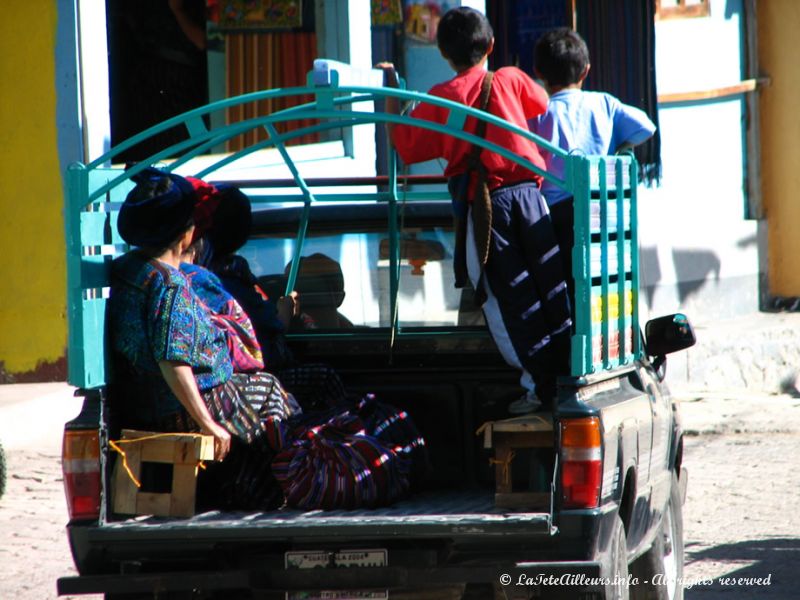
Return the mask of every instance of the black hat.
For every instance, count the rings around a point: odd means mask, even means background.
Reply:
[[[137,184],[127,196],[120,210],[118,221],[118,229],[121,237],[130,245],[151,248],[166,248],[191,224],[196,198],[193,186],[181,176],[149,167],[130,178]]]
[[[234,253],[246,243],[249,237],[252,224],[252,218],[251,205],[248,196],[235,186],[224,184],[218,184],[214,196],[218,201],[213,213],[207,235],[213,247],[215,256],[223,256]]]

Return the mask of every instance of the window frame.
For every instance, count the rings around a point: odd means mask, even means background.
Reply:
[[[677,6],[662,6],[662,0],[656,0],[655,19],[660,20],[687,18],[697,18],[710,16],[710,0],[700,0],[696,3],[686,5],[686,0],[676,0]]]

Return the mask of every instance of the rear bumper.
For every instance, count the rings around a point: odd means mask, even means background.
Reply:
[[[387,589],[443,584],[498,583],[503,587],[517,589],[537,589],[542,596],[550,598],[566,597],[575,598],[576,594],[602,591],[600,563],[567,561],[483,566],[468,565],[433,568],[395,567],[263,571],[247,570],[208,572],[178,572],[151,574],[128,574],[68,577],[58,579],[58,594],[165,592],[187,590],[217,591],[250,590],[277,592],[304,590]]]

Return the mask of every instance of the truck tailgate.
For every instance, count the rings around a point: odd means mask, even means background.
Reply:
[[[191,539],[195,544],[204,538],[210,541],[253,540],[288,540],[301,541],[306,538],[319,542],[330,539],[378,540],[382,538],[433,538],[437,537],[460,538],[491,535],[513,536],[552,535],[552,518],[550,512],[510,512],[494,507],[492,493],[482,492],[427,492],[385,508],[344,511],[311,511],[283,510],[266,513],[224,513],[216,511],[203,513],[188,519],[142,517],[108,523],[92,530],[89,536],[93,542],[163,540]]]

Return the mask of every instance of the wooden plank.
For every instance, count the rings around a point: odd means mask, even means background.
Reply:
[[[201,438],[196,438],[196,449],[195,460],[211,461],[215,461],[215,445],[213,436],[203,434]]]
[[[492,422],[492,429],[494,434],[501,432],[552,432],[553,428],[552,415],[546,413],[542,414],[527,415],[499,421]]]
[[[180,463],[186,462],[194,464],[200,460],[214,461],[214,440],[213,436],[194,433],[164,433],[124,429],[121,433],[121,440],[134,440],[154,436],[159,437],[141,442],[143,449],[142,460],[147,462]],[[186,445],[187,450],[176,453],[176,448],[182,447]],[[186,456],[178,459],[175,458],[184,454]],[[135,444],[125,444],[125,446],[132,446]]]
[[[754,79],[749,79],[730,86],[726,86],[704,90],[659,94],[658,97],[658,104],[666,104],[706,100],[724,98],[754,91],[757,90],[758,80]]]
[[[503,444],[496,447],[494,460],[495,468],[495,473],[496,491],[498,494],[503,493],[508,493],[512,492],[512,471],[513,451],[511,447]]]
[[[115,513],[126,514],[137,514],[137,497],[138,489],[126,470],[123,467],[123,457],[118,455],[115,463],[113,477],[114,482],[112,491],[113,505],[113,509]],[[131,472],[138,479],[141,473],[141,455],[138,447],[135,446],[130,448],[122,448],[126,455],[126,460]]]
[[[495,447],[506,446],[513,448],[548,448],[553,446],[553,432],[532,431],[524,432],[500,432],[494,431]]]
[[[197,464],[199,460],[214,460],[214,440],[213,436],[190,433],[160,433],[125,429],[121,433],[121,440],[141,440],[141,442],[121,444],[128,458],[128,462],[135,477],[140,478],[142,462],[163,463],[173,465],[171,493],[159,493],[143,492],[138,489],[122,467],[120,459],[115,467],[113,496],[114,502],[114,512],[125,514],[190,517],[194,514],[196,493]]]
[[[167,493],[161,493],[139,492],[136,497],[136,515],[144,515],[170,516],[170,512],[171,494]]]
[[[176,464],[173,469],[172,490],[170,498],[169,516],[179,516],[188,517],[193,515],[195,510],[197,466],[192,464]]]
[[[128,444],[126,445],[141,446],[141,451],[142,461],[147,462],[164,463],[171,464],[175,455],[175,445],[181,443],[176,440],[164,438],[165,439],[152,439],[134,444]]]

